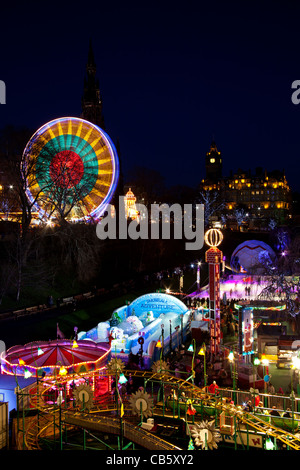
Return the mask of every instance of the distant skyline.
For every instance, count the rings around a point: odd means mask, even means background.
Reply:
[[[292,83],[300,78],[299,41],[299,5],[292,1],[275,1],[269,2],[249,1],[237,2],[189,2],[185,5],[172,2],[130,3],[92,1],[86,6],[68,2],[45,4],[36,1],[20,2],[1,6],[1,42],[0,79],[6,83],[6,105],[0,105],[0,128],[8,125],[25,126],[36,130],[48,121],[63,116],[80,116],[84,77],[90,38],[92,42],[103,104],[106,131],[114,141],[120,141],[122,165],[126,175],[135,164],[156,169],[165,177],[167,185],[180,184],[195,187],[205,175],[205,155],[214,139],[223,157],[223,172],[225,176],[239,168],[253,171],[259,166],[269,171],[285,169],[288,182],[294,191],[300,191],[299,173],[300,167],[300,106],[292,103]]]

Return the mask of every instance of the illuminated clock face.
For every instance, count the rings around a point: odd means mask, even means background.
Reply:
[[[210,163],[215,163],[215,158],[211,158],[210,161]]]

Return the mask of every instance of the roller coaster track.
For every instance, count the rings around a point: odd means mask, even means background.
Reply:
[[[80,412],[74,413],[67,412],[63,414],[62,421],[65,423],[81,427],[95,431],[99,431],[119,435],[122,429],[123,436],[130,441],[134,442],[144,448],[150,450],[182,450],[182,449],[154,435],[124,419],[121,421],[119,417],[101,416],[101,417]]]
[[[95,402],[93,407],[89,413],[72,409],[60,408],[56,406],[47,406],[41,398],[50,387],[43,390],[36,400],[32,396],[32,405],[36,407],[42,413],[32,419],[27,428],[25,436],[26,449],[40,449],[39,440],[47,433],[54,422],[58,423],[60,418],[63,423],[72,426],[77,426],[88,429],[109,432],[120,435],[120,419],[112,414],[105,416],[105,413],[116,413],[116,405],[108,402],[100,403]],[[265,435],[271,436],[284,443],[289,449],[300,450],[300,438],[293,434],[280,429],[272,424],[261,419],[256,415],[238,410],[228,405],[222,404],[217,396],[209,396],[210,403],[219,411],[224,411],[231,415],[235,415],[240,422]],[[204,391],[196,386],[191,382],[176,377],[167,372],[155,372],[135,370],[129,371],[128,370],[123,372],[134,377],[144,378],[145,382],[152,381],[163,383],[181,390],[185,392],[187,396],[204,400],[206,395]],[[126,420],[124,415],[123,422],[123,436],[147,449],[156,450],[180,450],[179,448],[170,443],[163,440]]]
[[[289,448],[296,450],[300,450],[300,438],[293,434],[280,429],[272,424],[261,419],[255,415],[255,416],[250,413],[241,412],[243,413],[237,413],[236,415],[241,422],[253,428],[257,431],[273,437],[282,442]]]

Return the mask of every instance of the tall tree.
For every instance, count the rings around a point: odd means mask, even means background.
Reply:
[[[221,212],[225,209],[225,202],[221,201],[219,193],[216,191],[209,190],[205,190],[200,192],[199,197],[199,202],[204,204],[204,224],[206,228],[209,226],[211,218],[215,215],[221,216]]]

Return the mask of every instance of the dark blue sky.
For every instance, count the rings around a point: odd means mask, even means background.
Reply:
[[[295,1],[239,1],[155,2],[104,2],[100,0],[85,2],[11,2],[6,6],[1,5],[1,39],[0,79],[6,82],[7,104],[0,106],[0,127],[9,124],[28,126],[35,130],[48,121],[63,116],[79,116],[89,41],[92,38],[107,131],[114,141],[119,138],[125,175],[135,163],[157,169],[166,177],[167,183],[196,186],[204,175],[204,160],[213,136],[223,156],[224,173],[241,168],[254,170],[258,165],[270,170],[284,168],[293,190],[300,190],[300,107],[291,102],[291,83],[300,78],[300,8]]]

